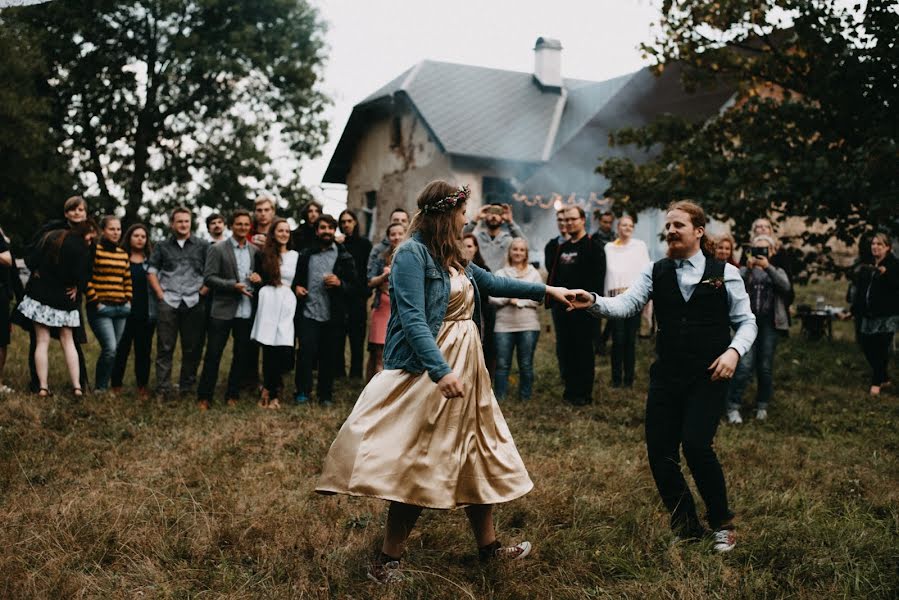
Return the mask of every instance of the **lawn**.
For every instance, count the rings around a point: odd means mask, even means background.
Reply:
[[[198,413],[193,404],[140,401],[134,394],[92,396],[77,404],[62,390],[48,400],[17,393],[0,400],[0,594],[1,598],[510,598],[896,598],[899,594],[899,398],[889,393],[873,400],[866,394],[868,369],[853,341],[850,323],[837,323],[834,341],[808,342],[795,331],[777,350],[775,399],[767,423],[748,419],[741,427],[722,425],[716,441],[738,517],[739,544],[729,555],[712,555],[707,545],[674,543],[648,470],[643,443],[643,407],[652,342],[640,341],[637,387],[632,390],[609,389],[607,358],[598,359],[596,404],[579,410],[562,404],[551,333],[543,333],[538,348],[536,398],[528,405],[510,401],[502,407],[536,486],[526,497],[496,510],[502,540],[532,540],[536,552],[524,562],[481,569],[462,511],[427,511],[411,537],[405,564],[411,580],[387,589],[374,587],[364,578],[364,565],[380,541],[386,503],[368,499],[318,496],[312,492],[327,449],[360,390],[358,385],[341,384],[335,408],[303,407],[261,412],[248,398],[242,406]],[[6,380],[17,389],[25,387],[27,338],[16,330]],[[842,285],[818,284],[799,290],[797,302],[808,302],[820,294],[839,305]],[[51,384],[59,391],[66,387],[59,351],[55,346]]]

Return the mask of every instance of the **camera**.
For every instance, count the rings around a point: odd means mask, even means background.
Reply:
[[[751,247],[750,251],[752,256],[757,257],[762,256],[768,258],[769,254],[769,247]]]

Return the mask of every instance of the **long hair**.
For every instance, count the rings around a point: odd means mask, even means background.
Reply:
[[[408,230],[408,236],[418,233],[432,257],[444,268],[448,270],[452,266],[458,265],[464,267],[468,262],[464,257],[456,229],[455,221],[457,213],[465,208],[463,203],[458,204],[453,208],[445,212],[432,212],[427,214],[422,210],[426,205],[437,202],[456,193],[458,188],[442,180],[436,180],[426,185],[416,200],[417,211],[413,217]]]
[[[280,245],[275,238],[275,232],[279,224],[284,223],[288,223],[286,219],[280,218],[274,218],[272,223],[261,252],[261,275],[264,284],[270,285],[274,285],[279,282],[281,277],[280,272],[281,261],[280,250]]]
[[[694,228],[702,227],[704,230],[703,235],[700,240],[700,249],[706,257],[714,257],[715,253],[715,244],[706,232],[708,220],[702,208],[697,204],[689,200],[682,200],[671,203],[665,211],[680,210],[687,213],[690,217],[691,223]]]
[[[475,246],[475,252],[470,262],[483,269],[488,271],[490,270],[487,266],[485,261],[480,251],[479,243],[476,236],[472,233],[463,234],[463,241],[469,239],[472,241]]]
[[[516,242],[523,242],[525,249],[525,256],[524,263],[526,267],[529,262],[529,244],[525,238],[514,238],[509,245],[506,253],[505,260],[505,264],[510,267],[512,266],[511,253],[512,248]],[[477,254],[480,255],[479,248]],[[476,239],[475,241],[476,245],[477,243]]]
[[[354,210],[348,209],[344,209],[338,216],[338,226],[340,221],[344,215],[348,215],[353,218],[355,224],[352,233],[348,235],[344,233],[345,236],[349,238],[356,238],[361,237],[359,232],[360,224],[359,220]]]
[[[45,235],[42,241],[42,245],[53,264],[59,264],[61,248],[65,241],[70,236],[77,236],[83,239],[92,233],[99,234],[99,230],[95,221],[91,219],[72,224],[69,228],[60,230],[52,230]]]
[[[150,233],[146,225],[139,223],[135,223],[127,229],[120,243],[122,249],[130,256],[132,252],[131,243],[131,235],[137,230],[143,230],[146,236],[146,242],[145,247],[141,251],[145,259],[149,257],[152,253],[152,244],[150,238]]]

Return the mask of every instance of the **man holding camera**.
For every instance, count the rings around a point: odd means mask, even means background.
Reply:
[[[508,249],[513,239],[523,237],[523,233],[514,221],[510,204],[491,203],[482,207],[476,220],[466,224],[463,230],[463,234],[473,233],[477,239],[481,255],[491,272],[495,272],[504,267]],[[508,231],[503,229],[503,225],[507,225]]]

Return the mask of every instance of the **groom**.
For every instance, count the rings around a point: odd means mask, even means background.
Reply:
[[[648,266],[625,293],[609,299],[580,291],[574,305],[597,317],[626,318],[639,313],[649,299],[653,299],[659,327],[655,363],[651,366],[645,424],[646,442],[650,467],[660,495],[671,516],[671,526],[678,536],[689,539],[700,538],[707,533],[698,517],[694,501],[680,468],[681,448],[707,510],[707,519],[713,532],[713,549],[719,552],[731,551],[736,540],[723,472],[713,447],[713,441],[724,407],[728,383],[741,357],[752,346],[757,329],[744,284],[737,269],[706,254],[704,250],[706,218],[702,208],[692,202],[682,201],[669,205],[665,223],[668,257]],[[736,330],[734,337],[730,337],[730,326]]]

